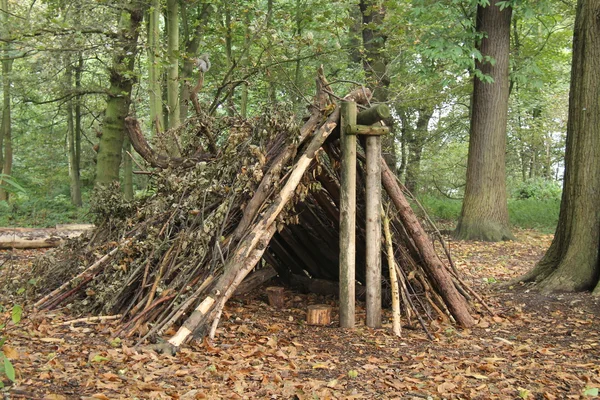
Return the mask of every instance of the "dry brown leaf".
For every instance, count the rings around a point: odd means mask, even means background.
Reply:
[[[453,391],[456,387],[456,385],[454,383],[450,382],[444,382],[437,386],[437,392],[441,394],[447,393]]]
[[[2,350],[4,354],[7,358],[12,360],[17,359],[19,358],[19,354],[17,350],[10,346],[5,344],[5,345],[2,346]]]

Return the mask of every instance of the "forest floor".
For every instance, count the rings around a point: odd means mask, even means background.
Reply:
[[[176,356],[158,355],[144,348],[134,349],[135,339],[113,337],[118,321],[64,323],[80,316],[69,315],[67,308],[50,313],[34,313],[25,308],[23,319],[16,327],[10,322],[2,335],[7,339],[3,349],[16,368],[17,380],[4,389],[4,398],[51,399],[221,399],[538,399],[591,398],[597,396],[600,385],[600,299],[587,294],[563,294],[543,295],[524,285],[502,285],[531,268],[549,246],[552,236],[530,231],[517,231],[518,241],[501,243],[451,242],[451,249],[457,266],[471,285],[485,295],[486,301],[497,311],[497,316],[483,316],[476,327],[464,330],[448,324],[431,323],[428,328],[436,338],[431,342],[421,329],[404,329],[402,338],[393,337],[389,323],[382,329],[374,330],[364,327],[364,307],[358,306],[359,327],[351,331],[336,328],[337,314],[330,328],[304,325],[306,305],[317,303],[330,303],[337,309],[334,299],[286,291],[286,309],[274,309],[266,304],[266,296],[258,291],[253,297],[230,300],[214,343],[193,343],[182,348]],[[39,251],[0,252],[0,261],[12,257],[2,268],[17,271],[27,267]]]

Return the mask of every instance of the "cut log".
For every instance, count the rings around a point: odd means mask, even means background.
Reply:
[[[308,307],[307,312],[307,324],[312,325],[318,325],[325,326],[331,324],[331,306],[321,304],[317,305],[312,305]]]
[[[55,228],[0,228],[0,249],[28,249],[56,247],[61,244],[64,240],[81,236],[81,235],[94,229],[94,225],[87,225],[80,224],[76,225],[67,225]]]
[[[283,308],[285,299],[284,292],[284,287],[268,287],[266,290],[268,297],[269,305],[275,308]]]

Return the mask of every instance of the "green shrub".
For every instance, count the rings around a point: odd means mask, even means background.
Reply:
[[[460,215],[462,204],[462,200],[456,200],[445,197],[440,197],[429,195],[419,196],[418,200],[423,206],[430,217],[435,221],[457,221]],[[419,216],[423,216],[421,210],[413,206]]]
[[[71,204],[70,199],[66,196],[61,194],[51,198],[14,198],[8,204],[5,202],[0,202],[0,226],[41,227],[51,227],[57,224],[87,222],[89,219],[86,208],[78,208]]]
[[[560,201],[562,190],[560,183],[554,180],[550,180],[538,177],[516,183],[511,190],[511,197],[518,200],[533,199],[543,201],[557,200]]]

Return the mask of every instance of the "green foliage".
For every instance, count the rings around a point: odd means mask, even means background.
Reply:
[[[0,202],[0,226],[41,227],[52,227],[58,224],[86,222],[89,220],[87,208],[78,208],[72,205],[69,199],[66,195],[58,195],[52,198],[39,197],[27,198],[17,198],[9,203],[4,202]]]
[[[451,199],[444,197],[428,195],[419,196],[419,201],[423,206],[428,214],[435,220],[442,221],[457,221],[460,215],[462,205],[462,201],[460,200]]]
[[[14,382],[16,378],[16,375],[14,367],[9,359],[2,349],[0,351],[0,376],[5,375],[10,381]],[[11,314],[11,319],[14,325],[18,324],[21,320],[23,310],[21,306],[16,304],[12,307]],[[4,331],[6,327],[5,323],[0,324],[0,331],[2,331],[2,335],[0,338],[0,346],[3,346],[5,344],[6,340]],[[3,381],[0,381],[0,388],[4,387]],[[0,305],[0,310],[4,311],[4,306]]]
[[[0,173],[0,189],[2,189],[9,193],[18,195],[19,194],[25,194],[26,192],[25,190],[15,179],[8,175]]]
[[[562,188],[560,183],[554,180],[550,180],[539,177],[533,178],[517,183],[512,190],[512,197],[518,200],[532,199],[542,201],[560,201],[562,192]]]
[[[536,229],[546,233],[553,233],[556,227],[560,206],[560,200],[553,199],[543,200],[532,198],[527,199],[513,199],[508,201],[508,206],[510,221],[513,226],[525,229]],[[456,223],[460,215],[462,201],[437,196],[427,195],[419,197],[419,201],[433,220],[440,222],[449,222]]]

